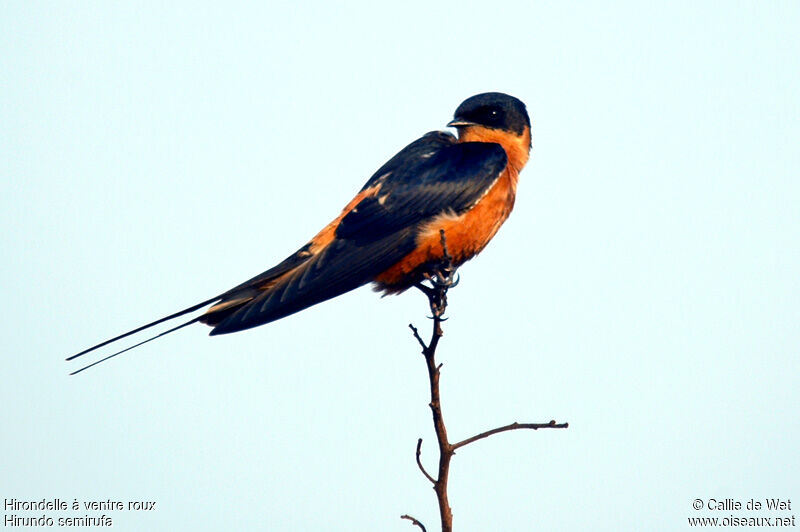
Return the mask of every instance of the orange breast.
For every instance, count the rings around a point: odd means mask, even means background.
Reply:
[[[442,213],[422,228],[417,237],[416,249],[374,279],[377,284],[376,290],[383,290],[389,293],[401,292],[416,282],[427,264],[441,260],[443,253],[440,234],[440,229],[445,231],[447,246],[456,266],[472,258],[485,247],[508,217],[514,205],[517,177],[517,171],[508,166],[490,190],[468,211],[460,215],[453,213]]]

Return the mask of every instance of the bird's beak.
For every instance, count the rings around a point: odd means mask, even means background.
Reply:
[[[477,125],[473,122],[457,117],[456,117],[448,123],[446,127],[461,127],[472,126]]]

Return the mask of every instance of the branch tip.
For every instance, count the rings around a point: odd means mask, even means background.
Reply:
[[[527,429],[534,430],[550,428],[557,429],[564,429],[568,428],[568,423],[558,423],[552,419],[549,423],[521,423],[515,422],[505,426],[485,431],[472,437],[466,439],[452,445],[452,449],[455,450],[459,448],[470,444],[481,439],[483,439],[498,433],[514,430],[523,429]]]
[[[415,518],[407,514],[400,516],[401,519],[405,519],[411,521],[413,526],[414,525],[415,525],[419,527],[423,532],[427,532],[425,526],[419,521]]]
[[[418,330],[413,324],[409,324],[409,327],[412,331],[414,336],[422,348],[424,354],[428,349],[428,347],[422,339],[419,334]]]
[[[419,438],[417,443],[416,450],[416,461],[418,466],[420,470],[423,474],[431,483],[435,485],[436,481],[425,469],[421,461],[421,452],[422,438]]]

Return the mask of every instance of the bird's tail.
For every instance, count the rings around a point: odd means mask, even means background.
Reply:
[[[127,337],[152,327],[198,310],[220,300],[221,296],[216,297],[202,302],[129,331],[95,345],[69,357],[65,360],[70,361],[90,352]],[[186,322],[131,346],[116,352],[100,360],[79,369],[70,374],[73,375],[111,358],[165,335],[197,322],[201,320],[202,315]]]

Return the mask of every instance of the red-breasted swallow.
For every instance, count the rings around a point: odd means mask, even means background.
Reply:
[[[378,170],[335,219],[296,252],[274,267],[217,296],[103,342],[72,356],[70,360],[155,325],[209,307],[202,315],[85,367],[75,373],[142,344],[196,322],[212,326],[211,335],[231,333],[275,321],[369,283],[386,294],[400,293],[421,282],[433,266],[441,261],[443,253],[439,230],[444,230],[453,265],[457,267],[483,250],[510,214],[514,204],[519,173],[528,161],[531,144],[530,121],[523,102],[506,94],[491,92],[470,97],[459,106],[447,126],[456,128],[459,137],[443,131],[430,132],[405,147]]]

